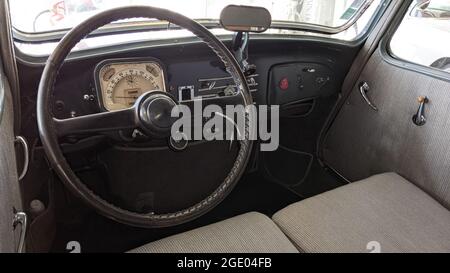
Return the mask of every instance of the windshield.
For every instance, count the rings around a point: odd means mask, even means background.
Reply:
[[[330,27],[340,27],[352,19],[367,0],[233,0],[134,0],[17,0],[10,2],[13,25],[18,31],[29,33],[53,31],[71,28],[87,18],[101,11],[116,7],[130,5],[146,5],[168,9],[180,13],[193,19],[212,20],[218,20],[223,7],[231,4],[258,6],[267,8],[270,12],[274,22],[285,22],[315,24]]]
[[[427,18],[442,19],[446,19],[450,18],[450,1],[446,0],[437,0],[439,1],[434,0],[430,1],[431,0],[420,0],[414,7],[410,12],[410,16],[414,17]]]

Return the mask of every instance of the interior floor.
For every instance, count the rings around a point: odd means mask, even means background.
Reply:
[[[58,218],[56,237],[51,252],[67,252],[66,247],[67,243],[71,241],[79,241],[83,252],[124,252],[147,243],[169,236],[213,223],[251,211],[256,211],[271,216],[279,210],[295,202],[299,201],[303,198],[281,185],[271,182],[257,174],[251,174],[244,177],[238,184],[231,194],[220,205],[210,212],[196,220],[192,222],[171,228],[157,229],[146,229],[130,227],[106,218],[90,210],[86,210],[85,213],[72,213],[69,211],[64,212],[65,218]],[[73,209],[80,210],[75,205]],[[74,215],[79,215],[79,217],[74,218]]]

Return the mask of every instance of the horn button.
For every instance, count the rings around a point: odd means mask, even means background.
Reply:
[[[169,137],[171,133],[171,128],[176,119],[177,118],[171,117],[172,109],[178,105],[175,99],[165,92],[158,91],[154,91],[143,95],[138,102],[138,115],[141,126],[144,131],[151,136],[160,138]]]

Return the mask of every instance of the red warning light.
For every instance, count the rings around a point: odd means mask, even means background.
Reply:
[[[289,87],[289,82],[288,78],[285,77],[280,81],[279,86],[281,90],[287,90]]]

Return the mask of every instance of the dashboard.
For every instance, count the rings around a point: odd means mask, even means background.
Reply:
[[[179,101],[190,107],[196,107],[192,101],[203,98],[202,105],[234,105],[241,102],[239,96],[233,96],[236,86],[221,62],[207,46],[201,43],[187,43],[150,47],[128,48],[124,44],[114,50],[94,52],[82,57],[74,57],[61,68],[52,98],[51,110],[56,118],[65,119],[107,111],[112,111],[129,107],[141,93],[154,89],[159,89],[169,93]],[[255,39],[249,45],[249,62],[257,68],[251,75],[246,75],[254,102],[258,105],[280,105],[280,144],[302,153],[291,153],[285,150],[275,153],[270,157],[255,152],[249,166],[253,169],[266,168],[274,162],[279,165],[296,164],[296,173],[291,180],[303,175],[308,171],[297,165],[307,166],[314,154],[316,138],[310,136],[318,135],[322,125],[320,119],[334,104],[334,97],[339,91],[346,74],[360,47],[303,40],[270,41]],[[214,142],[191,146],[183,152],[173,152],[168,149],[167,141],[149,140],[137,133],[128,131],[108,136],[69,136],[61,140],[64,151],[75,168],[83,173],[83,178],[93,187],[106,187],[117,198],[124,200],[125,206],[134,207],[136,192],[148,194],[137,198],[153,200],[161,194],[183,194],[166,199],[169,203],[160,207],[183,206],[190,202],[189,191],[202,187],[209,187],[213,177],[223,175],[218,171],[207,169],[213,167],[223,171],[228,168],[227,162],[234,159],[227,142],[216,146]],[[25,61],[17,63],[21,81],[22,111],[22,135],[36,148],[32,153],[33,162],[47,169],[37,127],[36,114],[36,95],[44,65]],[[199,169],[207,174],[195,179],[195,188],[190,184],[179,185],[179,191],[166,193],[154,188],[166,189],[168,184],[174,181],[183,181]],[[169,170],[170,176],[157,176],[148,184],[148,173],[160,173],[161,170]],[[271,175],[279,180],[286,180],[284,172],[269,169]],[[192,160],[192,156],[208,160]],[[29,170],[37,173],[37,167]]]
[[[59,119],[64,119],[108,111],[115,111],[131,107],[139,96],[147,91],[158,90],[167,92],[181,103],[193,107],[195,101],[202,99],[203,108],[211,104],[222,106],[240,104],[240,96],[236,96],[238,89],[219,59],[204,44],[189,44],[182,46],[177,45],[154,48],[147,48],[93,56],[68,62],[62,67],[56,83],[52,108],[54,116]],[[283,42],[286,51],[276,53],[262,41],[254,40],[250,49],[251,55],[249,60],[257,69],[246,75],[253,100],[257,105],[280,105],[283,109],[289,106],[289,112],[298,106],[290,103],[321,96],[326,97],[335,90],[335,79],[332,71],[336,71],[337,62],[327,63],[321,59],[332,60],[335,52],[325,48],[305,47],[312,50],[301,51],[300,57],[293,58],[293,52],[298,52],[298,42]],[[24,63],[19,65],[30,76],[21,83],[29,90],[29,102],[25,101],[24,107],[30,109],[29,122],[33,125],[34,101],[35,95],[31,91],[36,89],[42,72],[40,67],[28,66]],[[285,89],[280,88],[280,82],[289,81],[289,88]]]
[[[165,73],[162,65],[157,59],[116,59],[114,60],[106,60],[97,65],[95,72],[95,76],[98,101],[102,109],[106,111],[115,111],[125,109],[133,106],[138,98],[143,94],[150,91],[166,91],[166,86]]]
[[[180,102],[188,102],[199,99],[219,99],[227,97],[232,97],[238,93],[238,89],[231,77],[224,69],[216,65],[212,67],[206,63],[201,65],[195,65],[203,68],[199,69],[190,69],[178,64],[165,65],[162,61],[156,58],[141,58],[129,58],[107,59],[96,64],[94,72],[95,88],[95,101],[97,101],[101,111],[116,111],[125,109],[133,106],[138,98],[143,94],[150,91],[159,91],[168,92]],[[258,84],[257,79],[259,75],[255,73],[246,76],[252,95],[257,91]]]

